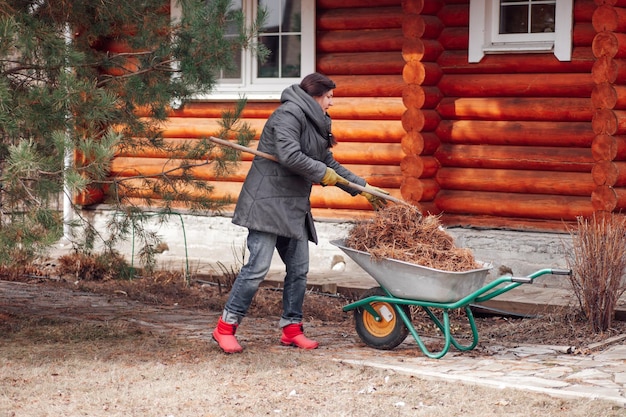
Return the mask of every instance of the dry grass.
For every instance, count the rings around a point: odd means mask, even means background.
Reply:
[[[390,205],[377,211],[373,219],[357,223],[349,232],[346,242],[346,246],[369,253],[373,259],[390,258],[446,271],[464,271],[483,267],[477,264],[471,251],[466,248],[459,248],[455,246],[453,237],[444,230],[437,216],[430,215],[422,216],[418,208],[405,205]]]
[[[3,365],[0,369],[0,416],[38,417],[89,416],[176,416],[312,416],[405,416],[524,417],[533,415],[578,417],[597,416],[610,417],[623,415],[623,408],[597,401],[555,399],[541,394],[507,390],[496,390],[477,386],[420,379],[397,372],[352,366],[333,359],[332,351],[321,349],[303,352],[295,349],[249,343],[243,354],[230,356],[219,353],[213,344],[201,341],[158,336],[124,324],[113,323],[101,324],[11,318],[3,317],[3,340],[0,349]]]

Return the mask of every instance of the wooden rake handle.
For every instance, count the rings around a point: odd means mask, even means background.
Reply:
[[[209,136],[208,139],[213,142],[221,145],[230,147],[237,150],[253,154],[275,162],[279,162],[277,158],[273,155],[237,144],[217,137]],[[384,193],[350,182],[346,185],[357,190],[371,194],[383,199],[396,203],[410,206],[410,204],[404,201]]]

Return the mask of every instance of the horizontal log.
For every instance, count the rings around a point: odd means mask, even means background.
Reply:
[[[419,131],[423,131],[427,132],[435,130],[439,124],[441,119],[438,113],[434,110],[410,108],[406,110],[401,119],[403,128],[406,132]]]
[[[395,51],[389,52],[372,52],[328,53],[318,54],[316,63],[318,71],[328,75],[332,78],[335,75],[391,75],[401,73],[405,63],[402,55]]]
[[[236,105],[232,102],[213,101],[208,100],[206,101],[194,101],[186,102],[182,108],[170,111],[168,116],[172,118],[221,118],[225,111],[233,111]],[[280,104],[278,101],[248,101],[245,106],[241,115],[241,119],[267,119],[271,114]],[[148,115],[142,112],[141,115],[145,117]]]
[[[173,177],[180,177],[183,173],[191,175],[195,179],[210,181],[244,182],[251,165],[251,161],[244,161],[232,166],[229,170],[228,175],[219,175],[216,170],[216,166],[212,164],[207,164],[202,161],[188,161],[173,159],[161,158],[118,157],[113,160],[111,164],[110,177],[133,177],[142,176],[156,178],[163,177],[165,173]],[[399,188],[402,180],[402,173],[399,165],[379,165],[353,164],[343,163],[343,166],[355,174],[363,178],[370,184],[378,187],[389,188]],[[186,171],[180,168],[183,163],[198,165]]]
[[[424,15],[437,15],[440,10],[445,6],[446,0],[410,0],[412,1],[403,2],[403,6],[405,10],[414,10],[414,13],[418,13]],[[409,7],[410,3],[414,5],[410,9]]]
[[[537,194],[547,194],[571,196],[591,196],[595,186],[590,173],[567,172],[528,171],[516,169],[507,170],[503,169],[459,168],[444,167],[439,169],[435,177],[441,188],[448,190],[479,191],[510,193]]]
[[[340,75],[336,75],[331,77],[338,87],[334,91],[334,97],[351,97],[355,96],[366,97],[401,97],[404,83],[401,75],[354,76]]]
[[[403,177],[426,178],[433,178],[439,168],[439,162],[433,156],[424,156],[410,155],[405,157],[404,157],[400,163],[400,167]]]
[[[435,156],[442,166],[449,167],[502,169],[513,169],[543,171],[582,172],[590,173],[595,161],[589,148],[550,147],[538,146],[510,146],[488,145],[461,145],[444,143],[437,149]]]
[[[403,156],[402,145],[398,143],[372,142],[339,142],[332,150],[334,156],[339,162],[344,163],[364,164],[397,165],[401,160]],[[185,158],[183,146],[191,147],[200,142],[195,139],[183,139],[171,138],[165,140],[165,148],[157,148],[149,146],[138,146],[132,149],[126,148],[119,148],[116,154],[117,157],[158,158]],[[242,152],[241,159],[249,161],[253,158],[252,153]],[[258,141],[253,141],[247,146],[253,150],[257,148]],[[219,151],[222,149],[219,145],[212,149]]]
[[[626,208],[626,189],[622,188],[614,188],[615,193],[616,197],[616,203],[614,211],[618,212],[623,214],[623,213]]]
[[[613,84],[623,84],[626,80],[626,60],[614,59],[610,57],[604,56],[596,60],[592,68],[592,78],[595,83],[607,82]]]
[[[429,179],[419,179],[412,177],[405,177],[400,188],[403,200],[415,205],[422,204],[422,202],[434,200],[440,189],[436,181]]]
[[[591,125],[594,133],[597,134],[622,135],[626,134],[626,111],[621,110],[601,109],[597,109],[593,116]]]
[[[400,98],[390,97],[334,97],[329,113],[334,120],[343,119],[357,120],[362,119],[384,119],[397,120],[405,110],[405,106]],[[224,111],[234,109],[233,105],[229,103],[209,101],[186,103],[182,109],[173,111],[168,115],[173,118],[210,118],[217,119],[221,118]],[[242,113],[241,119],[267,119],[280,103],[272,101],[267,102],[255,101],[248,101]]]
[[[591,97],[593,106],[596,108],[600,108],[620,110],[626,110],[626,86],[616,85],[606,82],[602,82],[594,86]]]
[[[410,131],[403,138],[401,144],[402,149],[406,155],[432,155],[440,145],[439,137],[433,132],[426,132]]]
[[[327,9],[317,10],[316,25],[317,30],[327,31],[334,30],[362,30],[400,28],[402,24],[403,12],[401,7],[373,7],[369,8],[357,8]]]
[[[434,109],[443,97],[443,95],[437,87],[433,86],[422,86],[415,84],[407,84],[403,90],[402,101],[406,108],[413,108]]]
[[[568,233],[572,227],[576,226],[577,221],[534,219],[509,218],[481,215],[450,214],[442,213],[439,218],[443,225],[449,227],[466,227],[492,229],[501,229],[519,231],[539,232],[560,233]]]
[[[573,48],[571,61],[567,62],[560,61],[552,54],[503,54],[485,55],[479,64],[480,72],[484,74],[504,74],[517,73],[520,67],[523,67],[525,72],[532,73],[589,73],[595,61],[591,48]],[[446,74],[461,74],[466,73],[471,74],[477,72],[477,64],[469,63],[468,59],[467,50],[461,51],[445,50],[439,57],[437,62]]]
[[[591,48],[596,32],[591,22],[575,22],[573,26],[572,37],[572,44],[573,48],[582,47]]]
[[[469,24],[469,3],[464,3],[462,4],[447,4],[438,11],[437,16],[439,17],[446,27],[467,27]]]
[[[617,148],[616,154],[614,159],[620,161],[625,161],[626,159],[626,136],[613,136],[613,139],[614,137]]]
[[[607,134],[600,134],[595,136],[591,146],[591,150],[594,161],[601,161],[605,160],[610,161],[615,159],[617,155],[618,146],[617,145],[617,141],[615,137]]]
[[[427,86],[436,86],[441,78],[443,74],[440,67],[436,63],[430,62],[410,61],[405,64],[402,70],[402,77],[406,84],[415,84]]]
[[[626,34],[610,32],[601,32],[596,35],[592,43],[592,49],[594,56],[598,57],[607,56],[612,58],[621,59],[626,58]]]
[[[443,51],[442,45],[437,40],[407,39],[404,43],[402,49],[402,57],[405,62],[419,61],[424,62],[434,62]]]
[[[469,32],[467,27],[445,27],[442,31],[438,38],[439,43],[440,42],[444,49],[448,51],[459,50],[467,51],[469,43]]]
[[[606,185],[599,185],[594,191],[591,198],[592,204],[595,210],[599,211],[603,211],[612,212],[618,208],[620,199],[618,195],[617,191],[614,187]],[[622,199],[622,207],[626,203],[626,199]]]
[[[500,74],[444,74],[438,86],[444,95],[451,97],[486,97],[503,96],[526,97],[589,97],[594,84],[589,74],[525,74],[508,74],[504,76]]]
[[[449,97],[441,100],[437,109],[443,119],[455,119],[498,120],[559,121],[590,121],[593,114],[588,98],[559,98],[547,97],[543,98],[531,97],[500,97],[478,98],[453,98]]]
[[[456,121],[442,120],[436,130],[437,135],[442,141],[457,144],[539,146],[570,147],[590,147],[595,135],[588,122],[565,122],[561,123],[551,122],[476,121],[472,120],[462,120]]]
[[[626,11],[625,9],[604,4],[605,5],[599,5],[595,10],[592,16],[592,22],[594,29],[598,32],[607,31],[622,32],[626,32]]]
[[[333,98],[333,106],[327,111],[334,121],[344,120],[397,120],[403,114],[405,107],[401,99],[396,97],[340,97],[338,98]]]
[[[594,192],[592,196],[592,202],[594,209],[601,211],[622,213],[626,208],[626,189],[622,188],[616,188],[605,185],[600,185]]]
[[[404,39],[402,29],[376,29],[366,31],[360,30],[318,31],[316,38],[316,53],[368,52],[379,52],[398,51],[402,49]]]
[[[622,188],[626,187],[626,162],[622,161],[600,161],[593,167],[592,174],[594,181],[597,185],[605,185],[613,187],[618,187]]]
[[[595,4],[599,5],[604,4],[612,6],[621,7],[626,7],[626,0],[595,0]]]
[[[337,210],[325,208],[313,208],[311,211],[315,220],[327,221],[346,221],[351,222],[372,219],[375,214],[370,205],[367,209],[357,210],[345,209],[341,210]],[[146,204],[146,200],[135,198],[128,198],[124,200],[133,206],[146,209],[165,208],[165,201],[159,200],[152,201],[151,205]],[[220,206],[220,212],[225,215],[232,215],[235,205],[233,204],[228,204]],[[188,205],[180,202],[168,203],[172,209],[185,210],[189,209]]]
[[[402,31],[406,39],[436,40],[444,28],[444,26],[439,17],[420,14],[406,14],[403,19],[402,26]]]
[[[436,205],[444,214],[463,214],[548,220],[561,220],[570,221],[575,220],[579,216],[590,216],[593,212],[590,196],[578,196],[539,195],[512,193],[482,192],[447,190],[442,190],[437,194]]]
[[[611,161],[598,161],[594,166],[592,170],[592,177],[596,185],[619,186],[618,182],[620,174],[619,170],[620,168],[617,164]]]
[[[335,120],[333,123],[333,134],[338,141],[383,142],[399,143],[405,133],[403,129],[400,121],[388,120]],[[163,137],[168,138],[199,138],[216,135],[219,130],[219,119],[182,119],[174,118],[170,119],[163,133]],[[256,133],[256,138],[258,138],[265,124],[265,120],[255,119],[245,120]]]
[[[592,18],[592,15],[596,8],[595,0],[579,0],[573,2],[573,17],[575,22],[591,22]]]
[[[400,143],[377,143],[355,142],[341,142],[331,149],[336,160],[344,164],[366,164],[389,165],[398,165],[404,156]]]
[[[324,187],[315,184],[312,189],[310,201],[312,208],[347,209],[362,210],[372,210],[371,206],[365,198],[359,195],[353,196],[336,187]],[[155,192],[153,187],[158,186],[169,191],[174,192],[167,185],[160,181],[152,179],[145,180],[129,179],[120,183],[119,194],[124,198],[144,198],[159,199],[163,197]],[[212,189],[210,195],[211,200],[236,202],[242,188],[243,182],[220,182],[211,183]],[[180,185],[174,193],[182,196],[186,195],[195,198],[206,198],[206,190]],[[387,189],[391,197],[400,198],[399,190]]]

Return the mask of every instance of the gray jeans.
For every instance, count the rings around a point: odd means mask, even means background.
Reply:
[[[276,249],[286,267],[286,275],[284,280],[283,303],[283,310],[280,321],[280,327],[295,323],[301,323],[303,316],[303,305],[309,268],[309,255],[308,240],[299,240],[275,235],[250,229],[247,238],[247,245],[249,252],[249,260],[241,269],[233,285],[223,313],[222,318],[226,323],[239,324],[246,314],[261,282],[265,279],[271,265],[274,249]]]

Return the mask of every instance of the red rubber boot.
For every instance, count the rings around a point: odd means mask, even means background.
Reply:
[[[303,326],[301,322],[296,324],[291,324],[283,327],[282,331],[281,344],[289,346],[296,346],[303,349],[315,349],[319,346],[318,342],[307,338],[303,333]]]
[[[235,333],[237,329],[238,325],[236,324],[230,324],[223,321],[221,317],[219,318],[217,326],[213,332],[212,336],[214,340],[218,343],[219,347],[226,353],[237,353],[242,352],[243,349],[240,345],[235,337]]]

